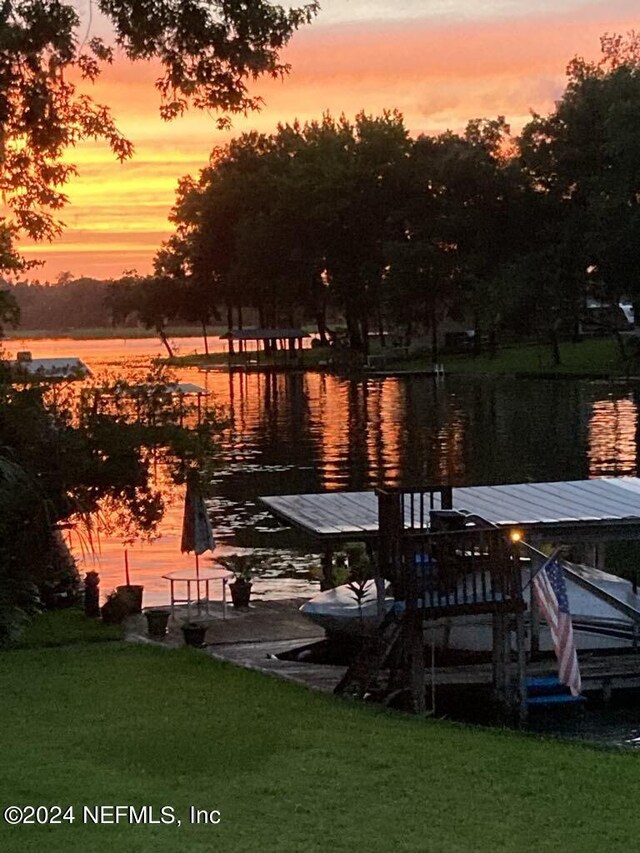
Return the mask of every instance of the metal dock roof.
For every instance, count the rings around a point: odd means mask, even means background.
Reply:
[[[590,539],[640,538],[640,478],[625,477],[586,480],[453,488],[453,508],[476,514],[500,526],[521,526],[530,534],[552,534],[570,540],[573,536],[583,538],[588,533]],[[367,538],[376,535],[378,528],[378,504],[375,491],[362,492],[334,492],[261,497],[260,501],[279,518],[317,538],[326,540]],[[405,499],[405,524],[410,524],[410,506]],[[433,505],[439,509],[440,501],[437,494]]]
[[[53,358],[19,358],[9,363],[16,372],[21,372],[26,375],[36,377],[58,379],[73,379],[84,378],[91,375],[91,371],[80,358],[60,356]]]

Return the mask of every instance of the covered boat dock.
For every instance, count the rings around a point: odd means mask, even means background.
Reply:
[[[240,364],[254,363],[259,366],[262,354],[264,358],[272,358],[280,355],[289,360],[296,358],[303,348],[303,340],[311,336],[306,332],[295,328],[253,328],[251,329],[231,329],[219,337],[222,340],[226,340],[228,345],[228,356],[230,364],[236,355]],[[247,349],[250,343],[254,344],[254,350]]]
[[[505,528],[517,527],[529,541],[560,541],[564,544],[602,543],[613,540],[640,539],[640,478],[625,477],[572,481],[515,484],[411,490],[401,490],[405,530],[428,529],[431,510],[454,509],[466,514],[476,515],[490,523]],[[259,499],[276,517],[322,542],[335,545],[345,541],[376,539],[379,532],[379,492],[361,491],[266,496]]]
[[[538,652],[538,609],[531,603],[530,628],[526,628],[524,612],[529,609],[523,595],[519,541],[571,546],[573,560],[602,567],[606,541],[640,539],[640,478],[606,478],[593,480],[464,487],[433,486],[416,489],[380,489],[375,492],[343,492],[262,497],[261,501],[279,519],[313,537],[324,550],[325,576],[328,580],[333,551],[348,541],[366,541],[377,554],[375,562],[380,618],[374,643],[352,664],[337,690],[357,688],[363,693],[377,680],[382,662],[394,656],[399,663],[388,678],[388,690],[395,681],[410,689],[414,711],[425,711],[424,625],[432,620],[491,614],[493,628],[492,681],[496,705],[525,720],[528,704],[536,700],[530,696],[525,631],[531,630],[531,653]],[[610,666],[605,667],[602,683],[615,688],[640,684],[640,662],[634,641],[634,654],[625,665],[624,677],[618,679]],[[382,614],[383,581],[391,581],[395,601],[405,604],[397,620]],[[591,592],[621,609],[640,628],[640,610],[629,608],[594,587]],[[534,548],[535,560],[544,560],[544,554]]]

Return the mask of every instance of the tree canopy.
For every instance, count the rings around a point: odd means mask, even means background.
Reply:
[[[291,324],[313,316],[322,342],[328,339],[327,311],[343,319],[351,348],[366,350],[370,330],[430,331],[436,357],[439,325],[446,316],[460,318],[493,346],[500,332],[548,336],[558,357],[558,332],[578,327],[589,297],[617,302],[621,296],[640,297],[638,270],[640,235],[640,37],[603,36],[601,62],[574,59],[569,66],[566,90],[548,116],[535,114],[516,139],[503,118],[470,120],[464,131],[410,139],[399,112],[334,118],[327,112],[320,121],[282,125],[271,135],[248,133],[213,151],[209,163],[197,177],[186,176],[180,183],[172,216],[177,230],[156,256],[156,270],[177,287],[191,281],[201,306],[227,305],[228,325],[242,321],[241,306],[257,308],[263,325]]]
[[[77,169],[62,156],[83,139],[105,139],[118,160],[130,158],[134,145],[121,134],[107,104],[97,104],[83,89],[83,82],[92,82],[114,58],[114,46],[91,32],[91,22],[83,24],[73,3],[60,0],[7,0],[0,8],[0,185],[5,203],[5,216],[0,219],[0,270],[17,271],[28,265],[14,247],[16,235],[23,233],[34,239],[52,239],[62,231],[58,214],[66,201],[64,186]],[[157,82],[160,115],[169,121],[191,107],[219,111],[218,124],[227,126],[231,115],[257,109],[262,101],[250,91],[250,82],[263,75],[278,76],[288,73],[288,66],[280,61],[279,54],[297,28],[311,20],[318,8],[315,2],[287,9],[264,0],[240,3],[217,0],[91,0],[90,10],[97,9],[112,25],[115,44],[129,61],[158,59],[162,70]]]

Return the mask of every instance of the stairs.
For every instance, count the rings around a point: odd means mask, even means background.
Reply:
[[[548,676],[527,677],[527,705],[530,707],[546,707],[581,703],[585,701],[585,697],[581,695],[573,696],[565,685],[554,675]]]
[[[361,649],[334,690],[335,695],[351,695],[363,699],[368,692],[381,690],[381,671],[389,666],[392,658],[395,654],[402,631],[402,621],[391,611],[384,619],[373,637],[364,638]]]

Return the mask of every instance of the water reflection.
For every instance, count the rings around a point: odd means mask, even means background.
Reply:
[[[449,377],[440,382],[428,377],[347,380],[318,373],[262,373],[185,368],[177,378],[206,387],[208,404],[228,407],[229,425],[220,440],[219,464],[214,477],[213,519],[220,551],[257,547],[277,556],[275,572],[257,588],[271,595],[309,590],[307,568],[316,561],[312,543],[304,543],[296,533],[283,529],[257,504],[258,495],[343,489],[366,489],[385,484],[447,483],[464,485],[571,479],[636,473],[638,449],[638,385],[568,380],[558,381]],[[166,601],[166,589],[158,579],[167,567],[175,570],[191,563],[179,553],[182,498],[180,490],[171,485],[171,501],[158,541],[152,545],[135,544],[131,559],[132,569],[148,590],[151,602]],[[84,359],[94,371],[144,369],[159,347],[154,341],[135,341],[135,358],[129,341],[123,349],[120,341],[65,341],[63,350]],[[122,544],[103,538],[99,566],[106,589],[122,580]],[[61,343],[43,341],[19,343],[43,356],[61,352]],[[199,340],[182,344],[185,352]]]
[[[621,399],[610,399],[598,400],[593,403],[589,426],[589,440],[588,453],[590,477],[634,475],[637,470],[637,440],[638,410],[634,398],[630,395]]]

